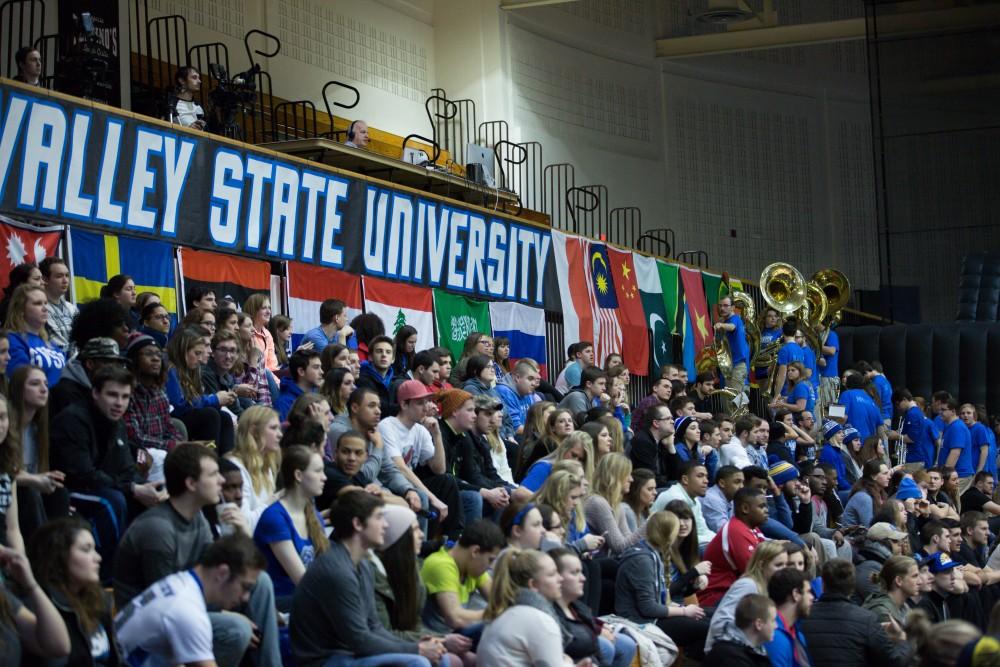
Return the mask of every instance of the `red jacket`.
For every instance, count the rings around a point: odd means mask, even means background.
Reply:
[[[735,517],[727,522],[706,547],[703,559],[712,563],[712,568],[707,587],[698,594],[699,604],[705,607],[715,606],[721,599],[736,580],[745,572],[751,556],[756,548],[765,538],[758,529],[753,529]]]

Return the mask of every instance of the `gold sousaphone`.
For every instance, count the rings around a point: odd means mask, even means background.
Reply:
[[[824,293],[828,305],[826,315],[820,319],[821,328],[828,329],[831,322],[840,315],[840,311],[846,306],[850,299],[851,287],[849,279],[841,272],[835,269],[824,269],[813,274],[809,284],[814,284]]]

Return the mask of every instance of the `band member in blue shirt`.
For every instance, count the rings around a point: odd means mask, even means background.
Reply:
[[[749,362],[749,346],[746,336],[744,323],[741,316],[734,312],[732,300],[730,296],[723,296],[718,303],[720,321],[714,325],[715,331],[726,334],[731,356],[732,368],[730,373],[725,379],[725,386],[741,391],[746,383]]]

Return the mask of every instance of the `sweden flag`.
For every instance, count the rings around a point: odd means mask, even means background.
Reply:
[[[99,298],[101,289],[111,277],[120,274],[130,275],[135,283],[137,293],[148,291],[156,293],[167,310],[176,317],[177,309],[177,296],[173,249],[169,243],[121,236],[106,235],[74,228],[70,230],[70,235],[74,296],[77,303],[83,303]]]

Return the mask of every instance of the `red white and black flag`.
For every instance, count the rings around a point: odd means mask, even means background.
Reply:
[[[251,260],[229,255],[181,247],[179,259],[186,304],[186,296],[194,286],[202,286],[214,290],[218,302],[230,296],[240,309],[251,294],[259,292],[270,294],[270,265],[267,261]]]
[[[58,255],[64,227],[60,226],[48,228],[41,228],[18,222],[5,216],[0,216],[0,241],[2,248],[0,255],[0,289],[8,286],[10,273],[16,266],[29,262],[38,264],[47,257]]]

